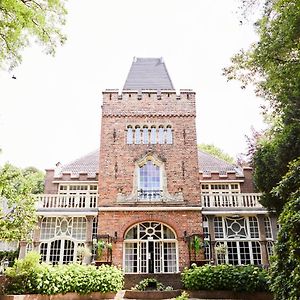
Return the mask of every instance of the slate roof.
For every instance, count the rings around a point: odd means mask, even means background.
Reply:
[[[71,173],[72,176],[79,176],[79,173],[86,173],[90,177],[95,177],[97,173],[98,175],[99,169],[99,150],[96,150],[82,157],[60,167],[57,173],[57,177],[63,173]]]
[[[208,175],[212,173],[212,172],[216,172],[220,174],[221,175],[226,175],[227,172],[233,172],[237,174],[238,175],[243,175],[243,172],[241,168],[233,164],[231,164],[225,161],[211,155],[203,151],[198,150],[198,159],[199,169],[201,173],[202,171],[204,175]]]
[[[63,173],[71,173],[72,176],[79,176],[80,173],[87,173],[89,177],[95,177],[99,172],[99,149],[86,155],[67,164],[61,166],[59,170],[57,168],[56,173],[58,177]],[[199,171],[205,175],[209,175],[213,172],[217,172],[221,175],[226,175],[227,172],[233,172],[239,175],[243,175],[242,169],[235,165],[222,160],[211,155],[205,152],[199,150],[198,153]]]
[[[144,89],[149,90],[149,89],[160,90],[174,90],[173,84],[169,75],[165,64],[162,58],[134,58],[129,72],[125,83],[123,89],[126,90],[136,90],[140,91]]]

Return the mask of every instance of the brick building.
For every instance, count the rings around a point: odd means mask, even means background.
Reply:
[[[40,252],[44,261],[55,263],[64,263],[76,261],[78,247],[83,245],[90,248],[93,253],[91,258],[85,258],[86,262],[100,263],[104,262],[122,266],[125,273],[177,273],[190,264],[219,263],[267,265],[276,233],[276,219],[272,216],[259,203],[259,194],[254,193],[250,168],[243,168],[230,164],[197,149],[196,138],[196,126],[195,93],[191,90],[186,89],[176,93],[164,62],[158,58],[135,58],[122,91],[116,90],[104,90],[103,96],[100,151],[96,151],[65,165],[57,165],[55,169],[46,171],[45,194],[40,196],[38,204],[39,228],[35,233],[33,244],[21,243],[21,257],[30,249],[34,248]],[[102,257],[96,257],[99,242],[103,247]]]

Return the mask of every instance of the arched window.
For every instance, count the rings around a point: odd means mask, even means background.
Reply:
[[[133,144],[133,131],[132,126],[128,126],[127,129],[127,144]]]
[[[153,126],[152,125],[151,130],[150,143],[152,144],[156,144],[157,142],[156,132],[156,128],[157,127]]]
[[[165,133],[164,128],[161,124],[159,127],[158,136],[158,143],[160,144],[164,144],[165,142]]]
[[[141,133],[140,126],[136,126],[135,129],[135,144],[141,144]]]
[[[148,144],[149,142],[149,137],[148,126],[144,126],[143,129],[143,144]]]
[[[173,136],[172,129],[170,125],[168,125],[167,128],[167,132],[166,143],[168,144],[172,144],[173,142]]]
[[[85,217],[44,217],[41,222],[41,237],[40,252],[42,261],[49,263],[56,264],[65,264],[70,262],[74,262],[77,260],[76,253],[77,245],[87,241],[87,221]]]
[[[160,167],[154,164],[152,160],[148,160],[144,165],[139,168],[139,198],[145,200],[160,199],[161,195],[161,174]]]
[[[166,225],[156,222],[143,222],[130,228],[125,235],[124,244],[124,267],[125,273],[173,273],[178,272],[178,255],[176,235],[172,229]]]
[[[264,217],[265,233],[267,239],[272,239],[272,234],[271,225],[270,218],[268,217]]]

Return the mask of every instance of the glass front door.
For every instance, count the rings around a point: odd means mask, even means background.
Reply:
[[[154,222],[145,222],[134,226],[129,230],[125,236],[124,247],[124,269],[126,273],[173,273],[178,272],[177,245],[177,241],[174,232],[168,226]]]

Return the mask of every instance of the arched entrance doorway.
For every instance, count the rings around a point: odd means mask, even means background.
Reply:
[[[124,240],[124,254],[123,261],[125,273],[174,273],[178,272],[178,250],[177,239],[174,231],[168,226],[164,224],[156,222],[143,222],[133,226],[126,232]]]

